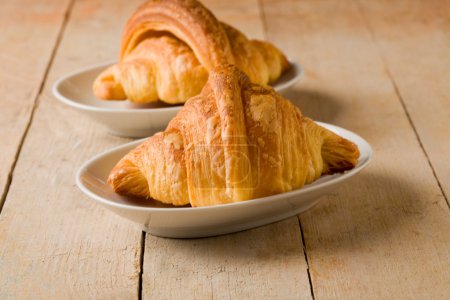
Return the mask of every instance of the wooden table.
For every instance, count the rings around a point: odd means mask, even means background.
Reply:
[[[306,77],[286,95],[312,118],[345,127],[365,137],[374,147],[374,159],[370,167],[311,210],[297,217],[252,230],[208,239],[186,240],[163,239],[144,234],[131,223],[105,210],[83,195],[74,184],[75,170],[86,160],[101,151],[128,141],[108,134],[102,127],[55,100],[50,88],[57,78],[71,71],[116,57],[123,25],[140,0],[100,1],[75,0],[1,1],[0,8],[0,141],[0,299],[134,299],[138,298],[165,299],[449,299],[450,295],[450,18],[450,1],[377,1],[209,0],[204,2],[219,18],[236,26],[249,36],[272,41],[305,67]]]

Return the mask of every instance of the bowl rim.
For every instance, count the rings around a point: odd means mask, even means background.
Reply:
[[[351,141],[361,146],[365,149],[365,159],[361,161],[361,155],[356,167],[342,173],[330,175],[335,177],[325,182],[314,185],[306,185],[300,188],[286,192],[269,196],[251,199],[243,201],[209,206],[195,207],[171,207],[167,208],[161,207],[145,207],[128,204],[118,203],[98,195],[85,186],[82,180],[83,174],[89,170],[89,167],[102,157],[111,153],[119,151],[125,148],[131,148],[138,145],[147,139],[147,138],[137,140],[114,147],[96,155],[84,163],[78,170],[76,174],[76,184],[80,190],[95,201],[105,205],[123,209],[146,212],[181,212],[205,210],[212,210],[232,208],[239,206],[248,206],[259,205],[284,198],[311,192],[336,184],[349,178],[355,175],[367,167],[372,159],[373,153],[372,147],[367,141],[357,134],[341,127],[326,123],[320,122],[315,122],[319,125],[335,132],[342,133],[346,136],[351,136]]]
[[[60,90],[63,83],[72,77],[95,69],[103,67],[105,68],[117,62],[115,61],[109,61],[92,65],[73,71],[61,77],[54,82],[52,86],[52,93],[59,101],[69,106],[82,110],[87,111],[109,113],[115,113],[150,114],[160,112],[178,112],[183,106],[183,104],[175,105],[171,107],[149,108],[108,108],[84,104],[66,97]],[[304,69],[300,64],[291,60],[288,60],[291,67],[296,70],[296,74],[294,77],[280,85],[277,90],[281,91],[286,89],[304,77]]]

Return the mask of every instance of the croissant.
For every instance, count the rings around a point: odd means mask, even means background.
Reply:
[[[199,2],[195,0],[150,0],[139,7],[127,23],[122,39],[119,63],[110,67],[101,73],[94,82],[93,91],[97,98],[107,100],[128,100],[138,103],[147,103],[160,100],[170,104],[184,103],[189,98],[199,94],[208,79],[208,72],[223,64],[234,64],[251,78],[252,82],[264,85],[275,82],[289,66],[287,59],[276,47],[266,42],[248,39],[238,30],[217,20],[213,14]]]
[[[323,174],[330,174],[351,169],[356,165],[359,155],[359,150],[355,144],[318,125],[310,119],[303,117],[299,109],[272,89],[251,83],[248,77],[234,66],[225,66],[217,70],[211,71],[207,83],[199,95],[189,99],[174,119],[172,119],[165,131],[156,134],[131,151],[117,163],[109,175],[108,182],[115,192],[124,195],[155,199],[164,203],[178,206],[189,204],[194,207],[230,203],[277,194],[299,188],[318,179]]]

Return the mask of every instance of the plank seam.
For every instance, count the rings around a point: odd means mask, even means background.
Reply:
[[[144,261],[145,245],[146,239],[146,235],[145,231],[142,231],[142,233],[140,245],[141,245],[140,250],[139,272],[138,287],[138,300],[142,300],[143,280],[143,273]]]
[[[301,236],[303,250],[304,256],[306,262],[307,268],[307,272],[310,288],[310,293],[313,300],[315,299],[314,291],[313,286],[310,270],[310,267],[307,253],[306,249],[306,245],[304,237],[304,234],[300,218],[300,216],[298,216],[298,220]]]
[[[266,18],[264,8],[264,4],[263,6],[262,0],[257,0],[258,12],[259,10],[260,17],[262,21],[263,30],[264,38],[265,39],[267,40],[268,34],[267,35],[268,30],[267,29]]]
[[[45,85],[47,78],[55,57],[56,53],[61,41],[67,25],[73,5],[75,0],[69,0],[66,11],[65,11],[62,23],[56,39],[55,44],[51,52],[49,60],[37,92],[35,97],[33,103],[31,110],[29,119],[25,127],[25,129],[19,142],[19,145],[16,152],[10,169],[8,173],[7,180],[3,193],[0,199],[0,215],[3,209],[13,178],[13,174],[22,149],[24,143],[34,118],[34,115],[38,105],[38,100],[41,95]]]
[[[304,235],[299,215],[298,218],[297,216],[299,226],[302,244],[302,246],[304,257],[307,267],[307,273],[310,290],[310,293],[313,300],[315,300],[314,290],[312,282],[312,280],[310,272],[310,268],[306,249],[306,244],[304,239]],[[257,0],[258,8],[260,15],[262,21],[264,38],[267,40],[268,38],[268,33],[266,21],[266,17],[264,8],[264,4],[261,0]]]
[[[406,104],[394,77],[391,72],[389,68],[384,54],[382,50],[377,41],[375,33],[372,27],[367,19],[364,9],[359,1],[356,1],[359,9],[363,18],[365,24],[371,36],[371,38],[375,46],[383,64],[385,71],[389,78],[393,86],[395,92],[408,119],[409,123],[412,128],[420,147],[421,148],[432,171],[432,173],[443,196],[449,209],[450,209],[450,203],[431,161],[431,160],[423,144],[419,134],[416,127],[413,122],[412,118],[409,112]]]

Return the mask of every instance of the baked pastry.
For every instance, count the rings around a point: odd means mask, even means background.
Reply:
[[[255,40],[249,40],[238,30],[217,20],[213,14],[199,2],[195,0],[150,0],[138,8],[127,24],[122,39],[119,63],[107,69],[98,76],[93,85],[94,94],[101,100],[128,100],[138,103],[147,103],[159,100],[172,104],[183,103],[192,96],[198,95],[208,78],[208,72],[223,64],[234,64],[249,76],[252,82],[264,85],[275,82],[289,66],[287,59],[276,47],[269,43]]]
[[[226,66],[210,72],[209,79],[200,95],[190,98],[174,119],[169,124],[165,131],[155,134],[120,160],[110,173],[108,181],[114,191],[122,195],[152,198],[167,204],[201,206],[229,203],[267,196],[299,188],[318,179],[323,174],[330,174],[351,169],[356,165],[359,155],[359,150],[355,144],[318,125],[308,118],[303,117],[299,109],[272,89],[251,83],[248,77],[234,66]]]

